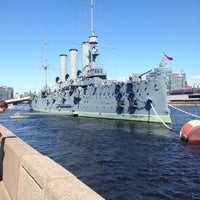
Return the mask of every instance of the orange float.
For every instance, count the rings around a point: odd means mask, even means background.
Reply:
[[[195,143],[200,142],[200,120],[193,120],[191,121],[190,121],[183,125],[180,131],[180,138],[185,141],[187,141],[191,143]]]

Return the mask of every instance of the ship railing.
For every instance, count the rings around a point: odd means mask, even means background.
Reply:
[[[106,74],[103,70],[103,68],[93,68],[87,71],[87,73],[88,76],[100,76],[104,75],[105,77]]]
[[[187,89],[189,88],[184,88],[182,89],[175,89],[170,91],[170,94],[189,94],[200,93],[200,89],[192,88]]]

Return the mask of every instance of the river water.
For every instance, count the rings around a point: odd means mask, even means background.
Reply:
[[[26,142],[43,154],[48,156],[57,162],[77,176],[81,180],[105,198],[111,200],[118,200],[146,199],[150,200],[163,199],[177,199],[200,199],[200,144],[193,145],[179,140],[179,133],[170,131],[160,124],[153,124],[124,121],[121,121],[63,116],[56,116],[45,114],[29,112],[28,105],[20,105],[1,114],[0,123],[5,126]],[[172,127],[178,131],[185,123],[193,118],[173,109],[171,111],[173,123]],[[181,107],[186,111],[198,115],[200,112],[200,107]],[[12,115],[19,111],[25,118],[21,120],[13,120],[9,118]]]

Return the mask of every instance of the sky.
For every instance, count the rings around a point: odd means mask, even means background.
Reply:
[[[128,77],[133,73],[143,73],[159,65],[165,52],[168,56],[173,57],[173,61],[167,61],[167,65],[171,66],[172,70],[176,72],[183,70],[189,83],[194,84],[200,84],[200,0],[97,0],[93,0],[96,5],[94,9],[94,30],[100,45],[114,47],[108,48],[99,47],[100,54],[97,60],[98,63],[103,64],[104,69],[107,73],[107,77],[111,79]],[[54,84],[56,77],[60,75],[59,68],[59,54],[69,54],[69,49],[76,48],[79,52],[79,69],[81,69],[81,45],[76,44],[88,40],[91,33],[90,14],[90,6],[83,2],[90,3],[90,0],[8,0],[6,1],[0,0],[0,68],[1,74],[0,85],[13,87],[15,92],[24,93],[22,92],[37,91],[44,85],[44,71],[42,67],[44,62],[45,54],[48,63],[47,78],[47,83],[50,85]],[[44,42],[46,39],[46,51],[44,51]]]

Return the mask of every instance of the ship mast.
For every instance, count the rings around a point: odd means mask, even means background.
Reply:
[[[46,37],[44,40],[44,61],[43,65],[44,71],[44,89],[47,89],[47,67],[48,69],[46,54],[46,50],[47,46]]]
[[[99,54],[98,49],[97,50],[96,46],[98,43],[98,36],[95,35],[94,28],[94,6],[96,6],[93,2],[93,0],[91,0],[90,4],[91,10],[91,36],[89,38],[89,43],[91,47],[91,57],[90,61],[92,62],[91,65],[92,68],[95,68],[95,62],[96,58]]]
[[[83,42],[82,45],[82,57],[83,73],[82,71],[83,76],[88,77],[100,77],[104,79],[106,78],[106,74],[103,70],[100,65],[96,64],[96,59],[99,54],[98,48],[96,47],[100,46],[98,44],[98,36],[95,35],[94,26],[94,7],[99,6],[97,7],[101,7],[103,6],[96,5],[94,2],[94,0],[90,0],[90,3],[85,3],[89,5],[90,5],[90,28],[91,33],[89,37],[89,41],[87,42]]]
[[[91,0],[90,7],[91,5],[91,34],[94,33],[94,5],[93,0]]]

